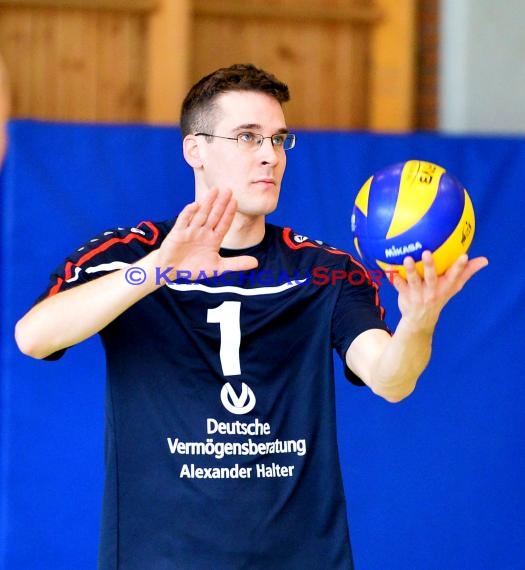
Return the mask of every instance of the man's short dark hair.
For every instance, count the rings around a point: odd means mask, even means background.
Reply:
[[[291,99],[287,85],[278,80],[275,76],[250,64],[236,64],[229,67],[219,69],[199,80],[189,91],[182,105],[180,124],[183,137],[198,132],[211,132],[217,118],[215,101],[218,95],[234,91],[248,91],[264,93],[274,97],[281,105]]]

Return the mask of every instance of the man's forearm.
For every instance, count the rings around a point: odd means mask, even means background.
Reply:
[[[391,402],[398,402],[411,394],[415,387],[419,377],[426,367],[430,359],[432,346],[433,331],[413,329],[407,321],[402,318],[399,323],[394,334],[385,345],[381,354],[371,371],[370,380],[370,386],[374,392]]]
[[[126,281],[123,269],[47,298],[32,308],[16,325],[15,336],[18,346],[24,354],[39,359],[85,340],[98,332],[131,306],[159,287],[154,278],[157,252],[154,251],[135,264],[143,268],[147,277],[142,285],[131,285]]]

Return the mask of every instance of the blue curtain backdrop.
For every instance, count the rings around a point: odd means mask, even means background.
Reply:
[[[375,135],[363,133],[299,132],[297,148],[290,152],[280,208],[269,220],[354,252],[350,232],[350,213],[357,190],[370,174],[390,163],[416,158],[437,162],[456,174],[468,188],[477,213],[477,226],[471,253],[487,255],[491,262],[446,309],[436,331],[432,361],[411,398],[397,405],[387,404],[367,390],[346,383],[337,364],[339,442],[348,500],[351,533],[358,570],[515,570],[525,568],[525,358],[523,324],[525,305],[525,270],[518,252],[525,241],[523,173],[525,169],[525,140],[521,138],[451,137],[428,135]],[[18,353],[13,340],[12,327],[46,285],[48,275],[66,254],[104,228],[172,217],[192,196],[192,174],[181,158],[179,130],[173,128],[71,125],[16,121],[10,124],[10,147],[1,187],[0,293],[1,297],[0,566],[1,570],[85,570],[95,568],[103,471],[103,427],[104,357],[97,337],[69,351],[60,362],[36,362]],[[394,291],[387,283],[381,290],[389,324],[394,328],[399,318]]]

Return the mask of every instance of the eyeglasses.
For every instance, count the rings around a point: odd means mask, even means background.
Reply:
[[[295,134],[288,133],[280,134],[276,134],[268,137],[264,137],[260,134],[248,132],[243,132],[235,137],[227,137],[204,133],[195,133],[195,136],[202,136],[237,141],[238,146],[242,149],[255,151],[261,147],[265,139],[270,139],[274,148],[281,149],[286,151],[294,148],[296,139]]]

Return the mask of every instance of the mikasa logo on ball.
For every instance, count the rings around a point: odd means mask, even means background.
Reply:
[[[422,249],[422,244],[418,241],[401,247],[397,247],[393,246],[385,250],[385,254],[386,258],[390,258],[408,254],[413,253],[421,249]]]

